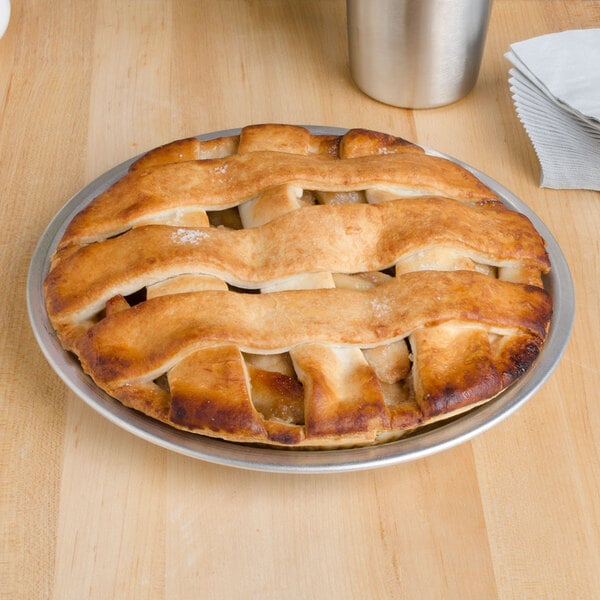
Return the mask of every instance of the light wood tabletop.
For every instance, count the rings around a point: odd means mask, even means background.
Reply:
[[[50,599],[345,598],[513,598],[594,599],[600,592],[600,192],[540,189],[540,168],[535,152],[515,113],[508,85],[509,62],[503,56],[512,42],[565,29],[600,27],[600,0],[495,0],[480,76],[474,90],[458,103],[431,110],[411,111],[381,104],[358,91],[349,75],[344,0],[87,0],[83,2],[13,0],[11,22],[0,44],[1,301],[0,387],[1,401],[0,597],[8,599]],[[111,423],[70,391],[48,364],[36,342],[26,311],[26,281],[32,254],[47,224],[74,193],[116,164],[168,141],[203,133],[267,122],[368,128],[395,134],[458,158],[494,178],[529,205],[553,233],[570,266],[576,294],[576,313],[571,339],[558,366],[538,392],[518,411],[472,440],[419,460],[369,470],[321,474],[270,473],[231,467],[191,458],[155,445]]]

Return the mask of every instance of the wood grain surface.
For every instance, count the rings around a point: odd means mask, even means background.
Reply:
[[[12,0],[12,20],[0,44],[0,255],[3,284],[0,290],[0,466],[0,597],[8,599],[77,599],[318,598],[328,599],[433,598],[595,599],[600,593],[600,192],[539,189],[539,161],[514,111],[507,81],[509,64],[503,56],[511,42],[562,29],[600,27],[599,0],[495,0],[482,68],[476,88],[463,101],[433,110],[411,111],[386,106],[363,95],[349,79],[344,0],[83,0]],[[145,150],[177,138],[264,121],[369,128],[399,135],[456,157],[485,172],[521,197],[546,223],[564,251],[574,279],[577,303],[573,337],[558,367],[539,392],[518,412],[472,441],[419,461],[362,472],[316,475],[262,473],[205,463],[162,449],[111,424],[68,390],[44,359],[29,325],[25,299],[26,279],[32,253],[49,220],[72,195],[110,167]]]

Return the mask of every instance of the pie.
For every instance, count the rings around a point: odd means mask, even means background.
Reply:
[[[178,429],[237,442],[288,448],[326,449],[370,445],[390,441],[489,401],[525,373],[539,354],[549,329],[552,303],[543,281],[551,266],[543,241],[527,217],[506,207],[492,190],[457,163],[432,155],[404,139],[361,128],[340,135],[318,135],[298,125],[249,125],[238,134],[200,142],[197,138],[176,141],[149,152],[133,163],[125,176],[95,198],[70,221],[54,253],[44,287],[48,316],[64,349],[74,354],[96,385],[123,404]]]

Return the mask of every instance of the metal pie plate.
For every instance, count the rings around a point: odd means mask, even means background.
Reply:
[[[255,447],[220,440],[178,430],[126,407],[97,387],[82,370],[76,357],[64,351],[47,316],[44,303],[43,282],[49,269],[50,259],[70,220],[92,200],[125,174],[136,157],[113,168],[89,184],[66,203],[46,228],[32,256],[27,283],[27,298],[30,321],[37,340],[48,362],[71,390],[102,415],[120,427],[148,441],[181,454],[213,463],[254,470],[293,473],[314,473],[352,471],[392,465],[428,456],[460,444],[489,429],[513,413],[535,394],[551,374],[563,354],[571,332],[574,315],[574,292],[570,272],[564,256],[556,241],[539,217],[522,201],[491,178],[458,160],[434,151],[426,150],[430,154],[449,159],[468,169],[499,196],[507,206],[526,215],[546,242],[553,270],[545,279],[546,288],[553,298],[553,314],[549,334],[541,352],[533,366],[512,386],[487,403],[446,422],[394,442],[363,448],[331,450],[295,450]],[[201,140],[240,134],[239,128],[197,136]],[[346,129],[309,126],[312,133],[342,135]]]

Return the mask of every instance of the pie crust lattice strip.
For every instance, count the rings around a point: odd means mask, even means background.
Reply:
[[[456,163],[429,154],[401,138],[357,128],[342,135],[315,135],[305,128],[288,125],[256,125],[243,128],[239,134],[207,141],[190,138],[159,147],[138,159],[123,178],[93,200],[71,220],[54,253],[44,286],[48,315],[64,348],[77,355],[82,367],[102,389],[127,406],[177,428],[230,441],[293,448],[339,448],[388,442],[433,422],[449,418],[491,399],[521,376],[532,365],[546,338],[553,306],[542,280],[551,268],[543,240],[526,217],[506,207],[492,190]]]

